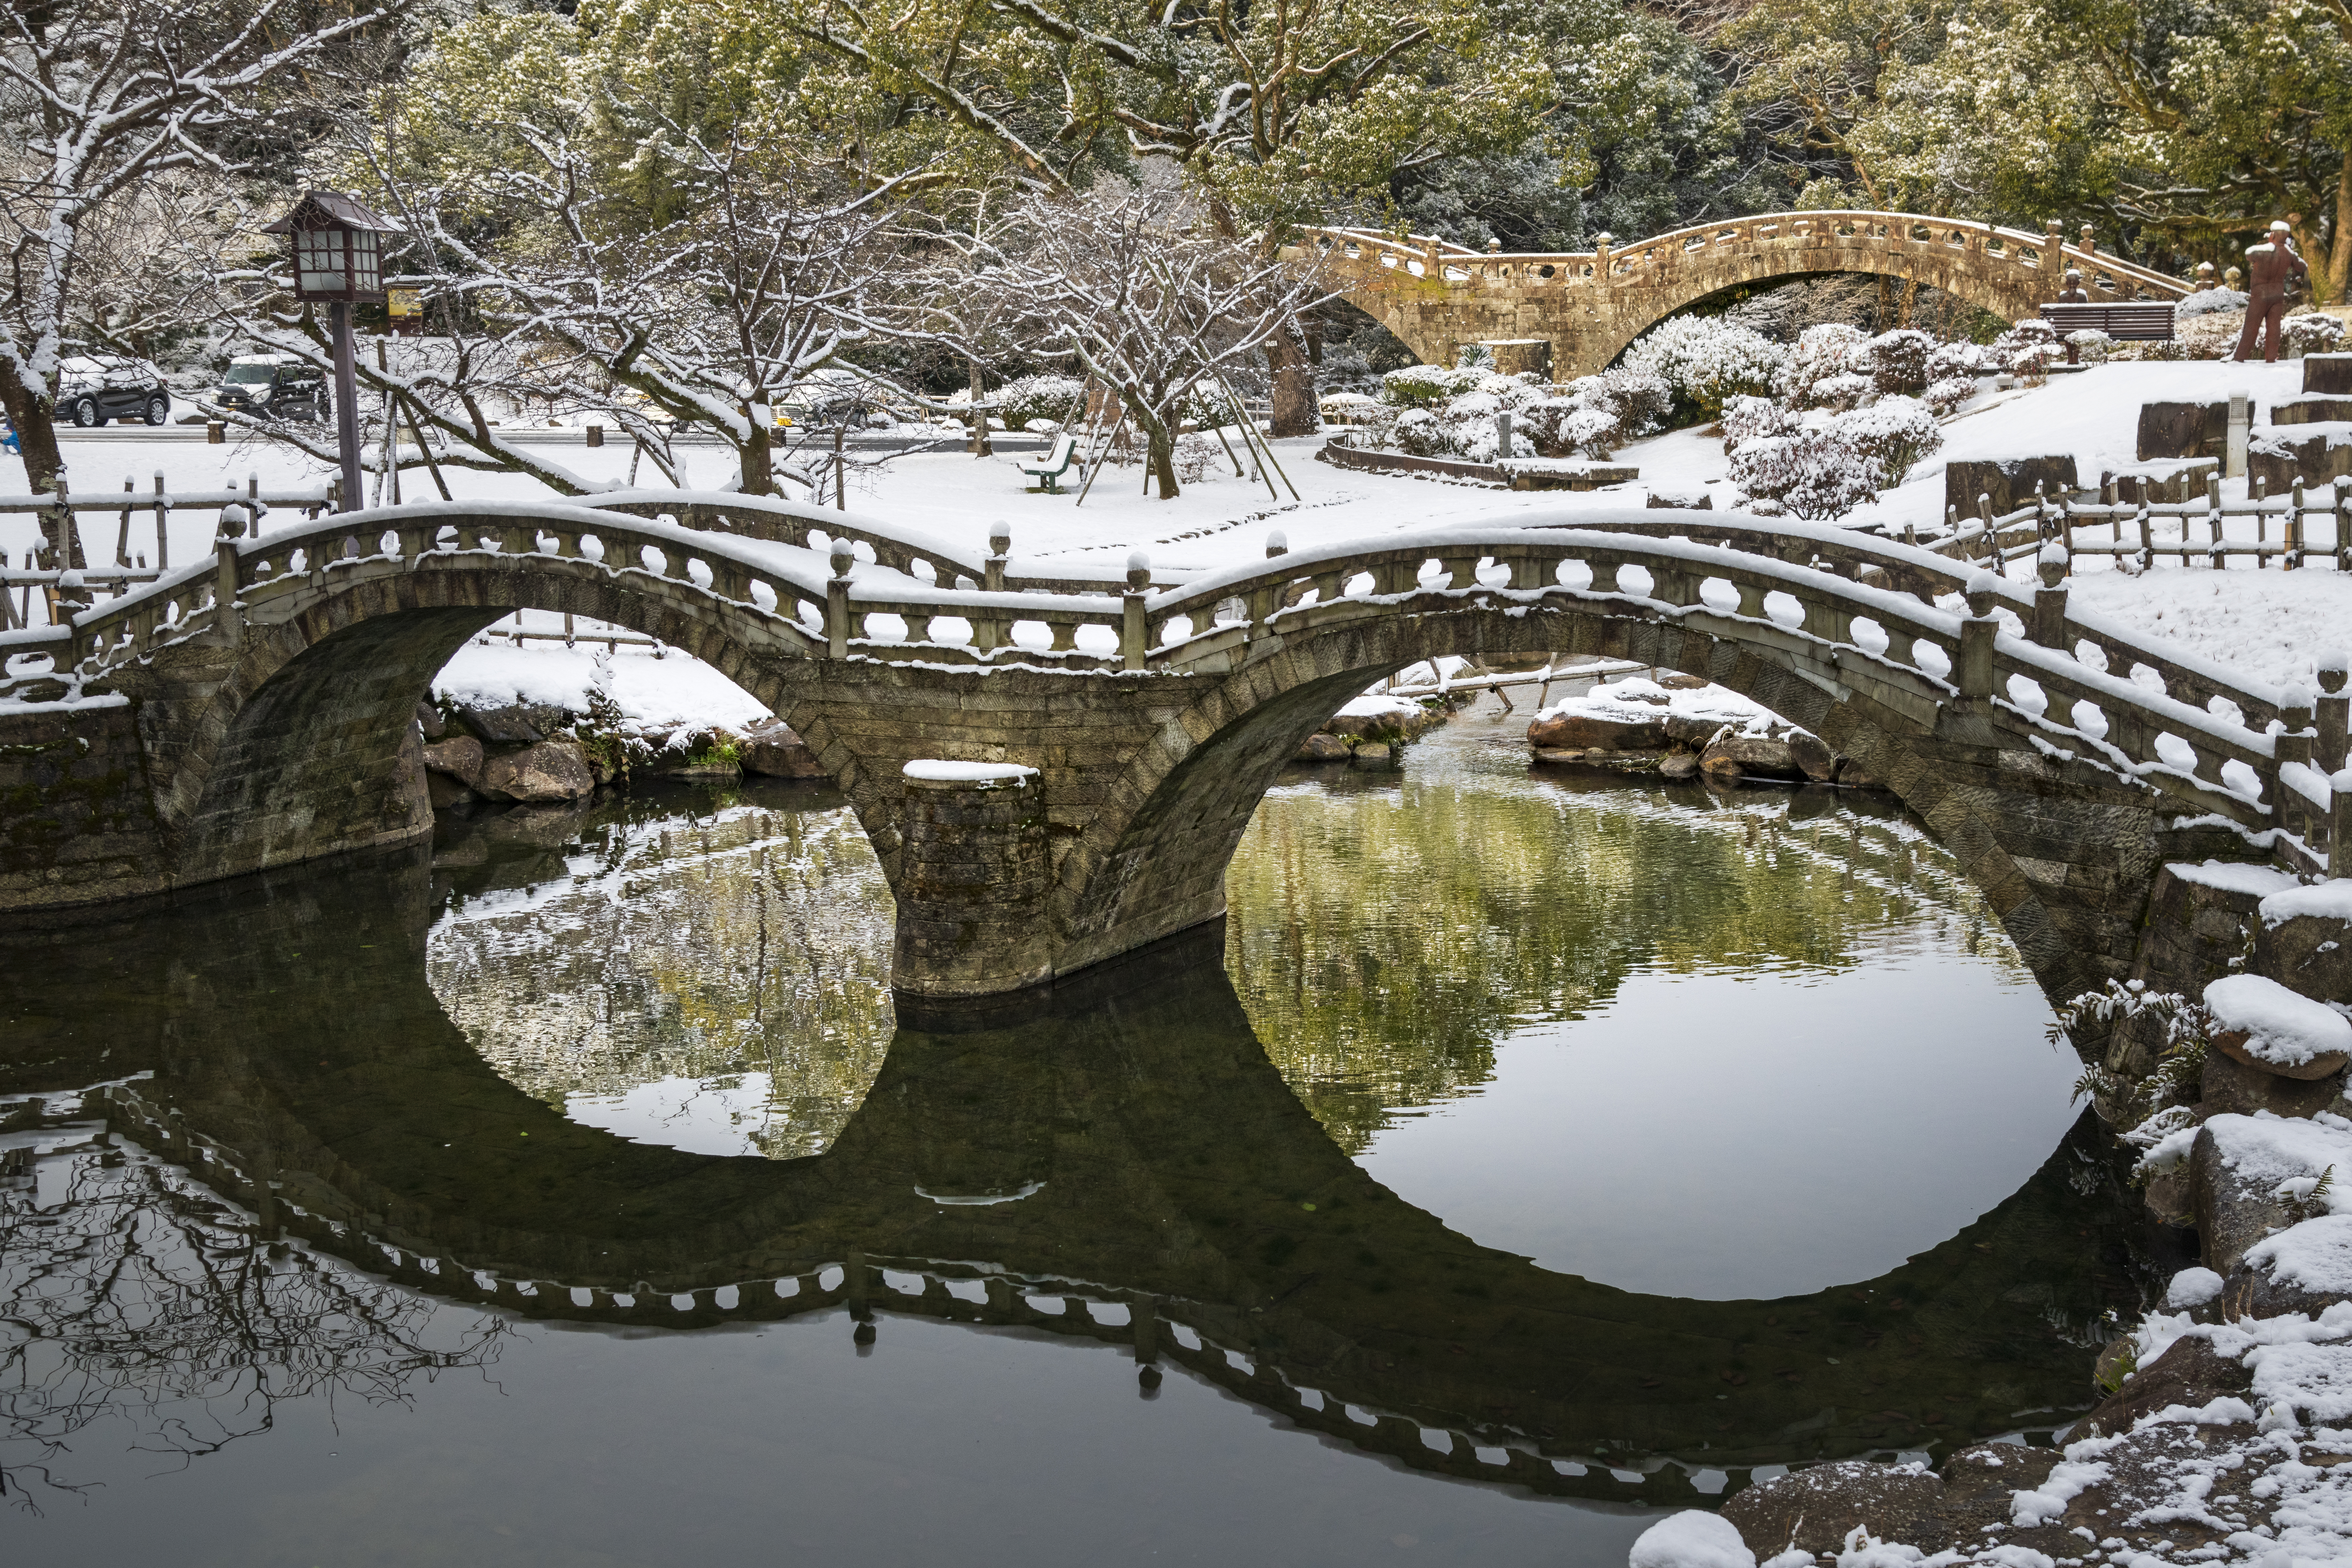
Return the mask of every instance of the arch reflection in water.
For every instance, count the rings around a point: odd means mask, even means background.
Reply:
[[[1216,932],[1062,994],[1044,1017],[905,1019],[871,1089],[819,1157],[724,1159],[629,1142],[569,1119],[495,1073],[446,1014],[425,978],[431,889],[421,863],[392,873],[405,897],[385,908],[379,870],[278,878],[122,931],[11,955],[41,991],[12,1032],[11,1084],[110,1081],[79,1112],[245,1205],[263,1237],[283,1226],[300,1245],[435,1297],[494,1304],[501,1321],[600,1323],[637,1331],[768,1322],[829,1310],[987,1326],[1106,1345],[1224,1389],[1293,1425],[1414,1471],[1506,1482],[1521,1491],[1667,1504],[1742,1467],[1874,1448],[1911,1449],[2042,1421],[2083,1401],[2084,1350],[2100,1311],[2127,1292],[2120,1206],[2089,1143],[2068,1143],[2021,1193],[1957,1237],[1875,1280],[1779,1302],[1701,1302],[1640,1296],[1542,1269],[1465,1237],[1380,1186],[1335,1143],[1272,1066],[1222,970]],[[920,1408],[800,1407],[796,1418],[889,1429],[955,1411],[961,1373],[953,1358],[929,1363]],[[20,1298],[38,1272],[75,1267],[21,1210],[8,1252]],[[1069,1503],[1008,1454],[992,1484],[1026,1488],[1039,1508]],[[102,1350],[59,1336],[50,1352],[70,1360]],[[939,1196],[1016,1195],[1011,1203],[940,1203]],[[1021,1420],[1079,1418],[1051,1405]]]

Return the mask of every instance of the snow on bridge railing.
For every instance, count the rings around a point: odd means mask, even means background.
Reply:
[[[0,637],[0,650],[48,652],[83,681],[207,631],[236,639],[249,616],[285,619],[305,601],[394,571],[538,568],[670,585],[747,617],[746,634],[790,655],[873,658],[958,668],[1054,668],[1072,673],[1215,672],[1245,663],[1261,638],[1295,639],[1375,615],[1571,605],[1638,615],[1801,657],[1924,718],[1951,698],[1990,702],[2013,715],[2052,757],[2085,760],[2255,834],[2282,829],[2281,852],[2309,865],[2341,837],[2339,802],[2282,787],[2280,763],[2313,764],[2313,702],[2067,611],[2063,586],[2030,592],[1979,571],[1963,580],[1934,552],[1817,526],[1570,513],[1553,527],[1460,528],[1312,549],[1154,590],[1147,563],[1130,563],[1127,589],[1114,595],[943,586],[878,563],[860,563],[845,532],[826,552],[565,503],[429,504],[320,519],[260,539],[221,539],[215,560],[77,616],[71,626]],[[1963,591],[1966,614],[1936,600]],[[2134,679],[2144,668],[2160,679],[2161,691]]]

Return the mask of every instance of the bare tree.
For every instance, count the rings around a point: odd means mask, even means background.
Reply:
[[[1072,202],[1040,194],[1024,200],[976,243],[979,257],[958,256],[953,271],[972,303],[961,309],[944,296],[935,310],[950,321],[1002,315],[1016,323],[1033,355],[1070,360],[1116,395],[1149,440],[1148,462],[1164,500],[1180,493],[1173,458],[1185,403],[1225,374],[1247,365],[1306,309],[1328,296],[1300,265],[1266,259],[1262,246],[1220,234],[1195,205],[1172,188],[1150,189],[1108,180]]]
[[[170,171],[240,167],[239,147],[257,146],[273,132],[272,91],[298,75],[330,71],[340,47],[394,15],[400,0],[352,9],[331,19],[277,0],[56,0],[11,6],[0,22],[0,243],[6,246],[7,267],[0,272],[0,403],[19,436],[28,478],[36,490],[49,487],[63,466],[53,427],[58,363],[78,322],[93,313],[81,255],[85,232],[142,184]]]

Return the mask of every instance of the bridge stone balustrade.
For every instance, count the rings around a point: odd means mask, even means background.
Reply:
[[[2168,857],[2271,853],[2294,870],[2320,871],[2349,816],[2329,791],[2308,704],[2064,610],[2063,593],[1962,577],[1929,552],[1821,529],[1576,513],[1576,526],[1437,531],[1318,549],[1155,590],[1141,568],[1119,595],[950,589],[853,556],[845,532],[825,556],[805,548],[578,506],[438,504],[333,517],[218,545],[215,561],[77,616],[71,626],[0,637],[21,700],[5,717],[0,777],[13,807],[0,831],[0,906],[25,911],[149,893],[430,832],[412,711],[437,668],[472,634],[517,608],[568,612],[643,631],[712,664],[799,731],[856,806],[898,899],[902,927],[929,934],[900,948],[895,983],[909,995],[977,995],[1071,973],[1219,916],[1224,868],[1264,792],[1303,739],[1349,698],[1403,666],[1446,654],[1589,653],[1702,675],[1754,699],[1859,762],[1921,815],[1979,883],[2034,973],[2061,997],[2130,971],[2154,874]],[[909,823],[986,805],[942,798],[904,771],[926,757],[1036,768],[1008,855],[1045,857],[1042,880],[1008,860],[1001,879],[1026,888],[1012,918],[982,869],[908,856]],[[57,671],[25,674],[23,655],[48,655]]]
[[[1639,334],[1667,316],[1724,289],[1828,273],[1870,273],[1931,286],[2012,321],[2032,315],[2061,290],[2065,269],[2080,269],[2094,300],[2178,300],[2195,285],[2097,251],[2086,230],[2080,244],[2065,245],[2056,225],[2042,235],[1926,215],[1857,210],[1769,214],[1687,227],[1640,241],[1577,253],[1483,253],[1423,237],[1404,237],[1348,228],[1305,229],[1294,255],[1318,259],[1330,284],[1381,321],[1425,361],[1451,365],[1460,346],[1486,340],[1548,340],[1555,377],[1562,381],[1606,368]]]

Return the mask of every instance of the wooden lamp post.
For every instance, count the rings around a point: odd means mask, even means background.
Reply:
[[[354,302],[383,302],[385,299],[382,257],[383,237],[402,231],[348,194],[311,190],[285,218],[266,226],[263,232],[291,235],[294,244],[296,298],[302,302],[328,302],[331,308],[335,374],[334,402],[341,469],[341,511],[359,510],[362,497],[352,307]]]

